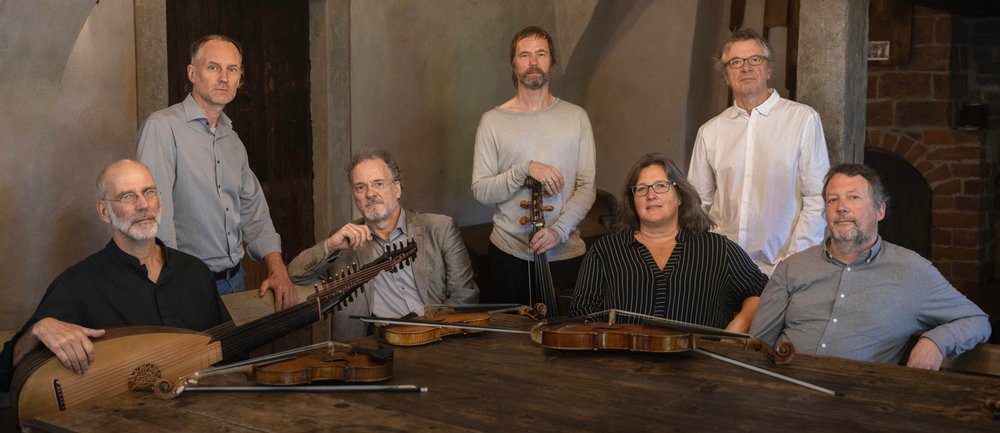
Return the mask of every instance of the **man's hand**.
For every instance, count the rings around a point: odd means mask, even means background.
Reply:
[[[265,295],[268,289],[273,290],[275,311],[279,311],[297,304],[299,301],[297,297],[297,293],[288,275],[286,267],[281,258],[280,253],[276,252],[271,252],[264,257],[267,264],[269,275],[261,284],[258,294],[261,298]]]
[[[907,367],[932,370],[939,370],[943,359],[943,356],[940,350],[933,341],[928,338],[922,337],[912,349],[907,363]]]
[[[57,357],[64,366],[80,374],[84,373],[94,361],[94,347],[90,339],[100,337],[105,334],[105,330],[87,328],[48,317],[36,322],[26,335],[22,336],[16,344],[14,354],[14,364],[17,365],[23,356],[35,348],[40,341]]]
[[[356,250],[367,242],[372,240],[371,230],[365,225],[360,225],[348,223],[325,240],[327,250],[330,252],[337,250],[342,250],[351,249]]]
[[[553,166],[535,161],[530,161],[528,171],[530,176],[543,184],[544,188],[546,194],[551,196],[561,192],[564,186],[564,181],[563,176],[560,171]]]
[[[535,254],[542,254],[560,244],[560,238],[557,232],[552,229],[547,227],[542,227],[531,239],[529,245],[531,252]]]

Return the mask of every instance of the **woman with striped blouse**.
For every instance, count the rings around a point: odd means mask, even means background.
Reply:
[[[629,170],[618,208],[619,230],[600,239],[585,254],[569,315],[578,316],[610,309],[616,309],[747,333],[767,278],[740,247],[723,236],[708,231],[716,225],[702,208],[698,193],[675,163],[661,154],[647,154]]]

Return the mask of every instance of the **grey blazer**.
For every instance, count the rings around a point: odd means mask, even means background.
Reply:
[[[416,284],[423,304],[469,304],[478,302],[479,291],[474,281],[470,258],[453,218],[443,215],[405,210],[406,233],[418,245],[416,257],[412,264]],[[334,275],[354,263],[360,266],[375,260],[383,253],[374,242],[369,242],[357,250],[342,250],[324,254],[324,240],[300,253],[288,266],[289,275],[294,283],[300,285],[313,285],[319,278]],[[370,315],[374,292],[373,281],[365,285],[365,296],[358,296],[341,311],[333,312],[333,339],[342,342],[352,341],[365,335],[367,328],[365,323],[349,318],[350,315]]]

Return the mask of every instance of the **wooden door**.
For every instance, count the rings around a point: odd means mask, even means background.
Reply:
[[[191,43],[208,34],[223,34],[239,42],[243,53],[244,81],[235,99],[225,109],[248,152],[250,166],[262,185],[276,230],[281,236],[285,263],[314,242],[312,153],[310,107],[309,34],[309,2],[305,0],[172,0],[166,2],[169,96],[169,104],[181,102],[192,89],[186,75]],[[246,258],[243,263],[247,270],[247,289],[256,289],[266,276],[266,265]],[[296,334],[282,346],[309,343],[308,333]]]

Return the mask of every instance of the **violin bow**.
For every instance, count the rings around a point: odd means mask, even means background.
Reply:
[[[749,334],[730,331],[707,326],[614,309],[589,314],[588,317],[607,315],[609,324],[614,324],[618,314],[642,319],[643,324],[654,326],[663,326],[700,337],[727,338],[735,338],[744,339],[748,347],[756,351],[764,351],[766,356],[774,363],[779,365],[790,363],[794,355],[794,347],[788,342],[782,343],[776,351],[762,341],[753,337]],[[778,379],[834,396],[842,396],[843,393],[806,382],[749,364],[697,347],[693,338],[691,351],[725,362]]]
[[[430,327],[475,330],[501,332],[519,334],[530,334],[530,331],[477,325],[469,325],[460,323],[450,322],[429,321],[399,318],[400,319],[390,319],[371,316],[363,316],[351,315],[350,318],[360,320],[366,323],[403,325],[412,325]]]
[[[465,304],[461,305],[439,304],[428,304],[424,305],[424,316],[432,316],[437,313],[460,312],[485,312],[491,314],[519,311],[522,305],[514,303],[504,303],[502,304]]]
[[[213,386],[203,387],[191,386],[187,387],[187,392],[299,392],[317,393],[344,392],[420,392],[422,393],[430,391],[428,387],[412,385],[306,385],[302,386]]]

